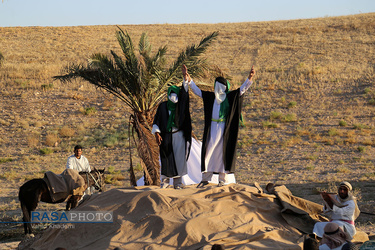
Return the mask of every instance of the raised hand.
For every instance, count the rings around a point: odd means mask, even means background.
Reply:
[[[248,77],[249,81],[250,79],[250,82],[255,74],[255,71],[254,66],[253,64],[252,67]]]
[[[190,82],[191,80],[191,78],[189,74],[188,75],[187,67],[184,65],[182,65],[182,73],[185,81]]]
[[[161,141],[162,143],[162,138],[159,133],[155,133],[156,144],[157,143],[160,147]]]

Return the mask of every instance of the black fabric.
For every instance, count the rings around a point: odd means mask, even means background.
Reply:
[[[235,172],[236,156],[236,152],[238,135],[239,123],[242,106],[242,101],[243,99],[240,94],[240,89],[237,89],[226,94],[229,104],[230,109],[228,114],[226,120],[223,138],[223,158],[225,170],[231,172]],[[202,146],[201,163],[201,171],[206,171],[205,161],[205,157],[210,136],[212,113],[215,97],[213,92],[206,91],[202,91],[202,95],[204,106],[204,130]]]
[[[215,82],[218,82],[226,86],[227,86],[227,80],[225,78],[221,77],[217,77],[215,80]]]
[[[178,97],[178,101],[176,111],[175,123],[178,127],[179,129],[183,131],[185,140],[185,147],[189,146],[188,147],[188,148],[186,156],[186,161],[188,160],[190,153],[192,138],[192,129],[190,112],[189,105],[190,101],[189,100],[189,94],[182,86]],[[188,144],[187,146],[187,142],[189,142]]]
[[[161,132],[162,141],[159,147],[160,151],[161,165],[161,174],[170,177],[178,176],[173,150],[172,139],[172,132],[168,132],[167,127],[169,115],[167,107],[167,101],[160,104],[155,115],[153,124],[156,124],[159,128]],[[179,94],[175,117],[175,123],[178,129],[183,131],[184,136],[185,140],[185,148],[188,147],[186,159],[188,159],[190,153],[191,143],[191,132],[192,134],[191,119],[189,109],[189,95],[182,86]],[[187,143],[189,142],[189,148]]]

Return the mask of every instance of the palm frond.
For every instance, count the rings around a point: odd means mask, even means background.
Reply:
[[[214,32],[209,35],[203,38],[198,45],[192,45],[187,47],[184,51],[180,53],[177,59],[173,64],[168,70],[169,74],[168,78],[166,80],[166,84],[170,84],[178,78],[182,78],[180,67],[184,64],[189,68],[189,72],[193,75],[197,76],[201,76],[203,71],[207,70],[206,62],[207,61],[203,59],[199,60],[198,59],[208,48],[211,43],[215,40],[219,33],[218,32]]]
[[[148,56],[151,52],[151,46],[149,42],[148,37],[146,33],[142,33],[139,43],[139,53],[144,56]]]

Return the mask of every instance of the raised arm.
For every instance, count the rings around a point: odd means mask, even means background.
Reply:
[[[200,97],[202,97],[202,91],[199,89],[191,78],[187,71],[187,68],[184,64],[182,67],[182,72],[184,80],[183,86],[184,84],[184,87],[187,83],[191,88],[193,93]]]
[[[250,72],[248,77],[245,82],[241,85],[240,90],[240,95],[242,95],[249,89],[253,82],[252,81],[253,77],[255,74],[255,72],[254,65],[253,65]]]

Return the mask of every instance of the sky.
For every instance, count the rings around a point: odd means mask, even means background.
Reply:
[[[207,23],[223,23],[269,21],[314,18],[348,15],[375,12],[375,0],[256,0],[192,0],[188,1],[172,0],[98,0],[1,0],[0,5],[0,27],[29,26],[70,26],[93,25],[156,24]]]

